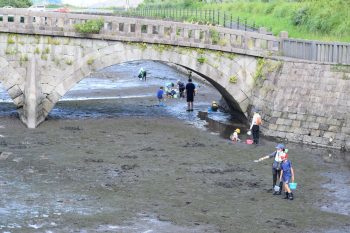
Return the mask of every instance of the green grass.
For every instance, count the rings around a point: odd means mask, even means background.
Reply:
[[[221,3],[209,4],[186,0],[145,0],[145,3],[140,7],[155,7],[160,8],[159,5],[166,7],[171,7],[174,9],[183,9],[186,5],[187,9],[214,10],[225,11],[227,15],[233,16],[234,22],[239,16],[242,22],[247,19],[249,25],[254,22],[258,25],[271,29],[274,35],[278,35],[280,31],[288,31],[289,37],[294,38],[309,39],[325,41],[337,41],[350,42],[350,4],[349,0],[294,0],[296,1],[288,0],[251,0],[247,1],[241,0],[230,0],[226,3]],[[198,18],[192,21],[201,21]]]

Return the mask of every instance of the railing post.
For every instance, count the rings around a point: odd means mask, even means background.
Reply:
[[[332,62],[336,63],[340,63],[340,61],[338,59],[338,45],[334,43],[332,46],[333,46],[333,53]]]
[[[223,26],[226,27],[226,13],[224,12]]]
[[[285,52],[284,49],[284,40],[287,39],[288,39],[288,32],[286,31],[281,31],[280,34],[280,41],[279,50],[282,55],[286,55],[283,53]]]
[[[220,25],[220,11],[216,11],[218,12],[218,21],[217,25]]]
[[[315,41],[312,41],[311,46],[311,52],[312,54],[311,59],[314,61],[318,60],[317,59],[317,46]]]
[[[237,28],[239,31],[240,18],[238,16],[237,23]]]

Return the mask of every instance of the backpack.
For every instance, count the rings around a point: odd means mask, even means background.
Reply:
[[[258,118],[257,116],[256,123],[258,125],[262,125],[262,120],[260,116]]]

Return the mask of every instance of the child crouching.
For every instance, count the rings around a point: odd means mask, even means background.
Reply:
[[[233,132],[235,133],[231,134],[230,139],[231,141],[236,142],[240,141],[239,137],[238,136],[239,132],[240,134],[240,129],[238,128]]]

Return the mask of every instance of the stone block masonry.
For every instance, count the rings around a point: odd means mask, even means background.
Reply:
[[[262,111],[262,115],[265,121],[262,131],[266,135],[284,138],[290,141],[334,148],[350,150],[350,97],[349,93],[350,87],[350,80],[346,78],[350,73],[346,66],[334,65],[318,65],[302,62],[283,62],[281,69],[266,75],[266,79],[255,89],[260,89],[261,86],[274,85],[269,94],[264,96],[264,101],[261,101],[262,97],[259,91],[255,91],[252,103],[262,103],[258,106]],[[270,64],[278,61],[269,60]]]

